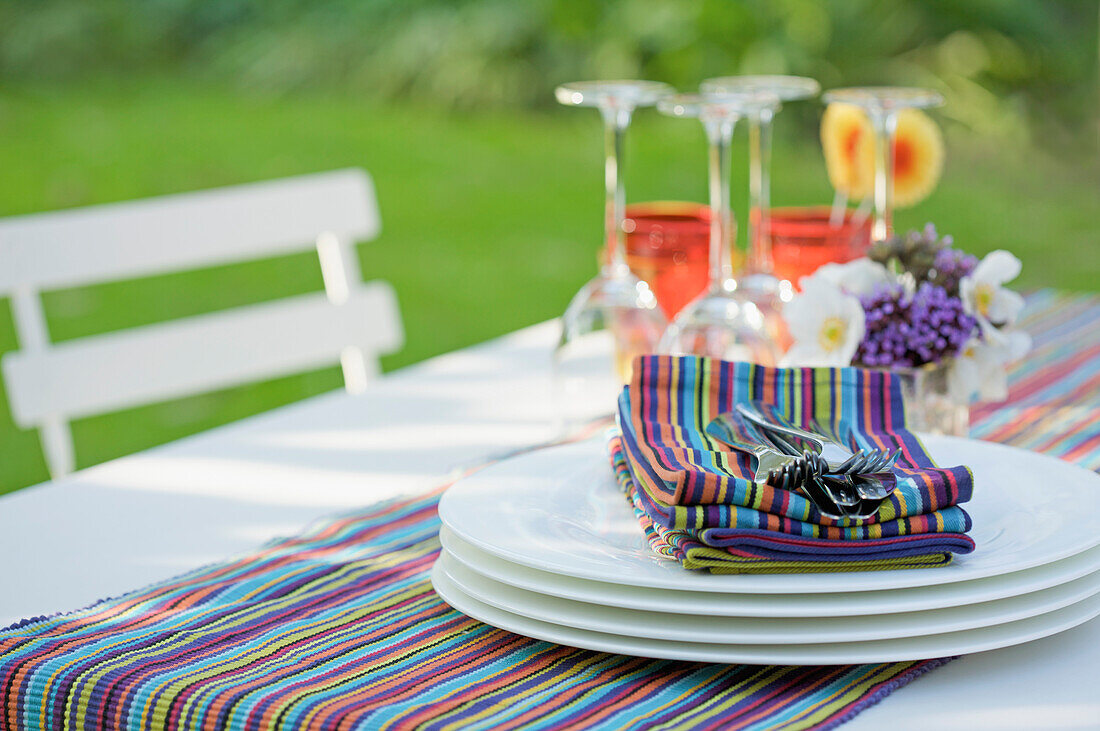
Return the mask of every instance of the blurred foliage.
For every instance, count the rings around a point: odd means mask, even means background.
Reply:
[[[1030,135],[1052,144],[1077,137],[1097,115],[1097,0],[599,0],[8,0],[0,5],[0,75],[9,80],[70,79],[90,74],[162,71],[233,81],[244,88],[274,92],[326,88],[373,96],[418,98],[453,107],[550,104],[552,86],[575,78],[649,77],[690,89],[706,76],[759,72],[815,76],[825,87],[870,83],[915,84],[939,88],[948,96],[945,118],[985,137],[1019,141]]]

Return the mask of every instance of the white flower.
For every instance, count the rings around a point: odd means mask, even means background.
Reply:
[[[1030,350],[1032,343],[1031,336],[1024,332],[1015,330],[1001,330],[1000,333],[1007,341],[1008,355],[1010,361],[1018,359],[1022,357]]]
[[[976,318],[983,333],[989,337],[997,327],[1014,324],[1024,304],[1023,296],[1004,288],[1003,284],[1012,280],[1021,272],[1021,261],[1008,251],[996,250],[984,257],[971,274],[960,279],[960,294],[965,310]]]
[[[871,294],[879,286],[892,283],[895,279],[884,266],[868,258],[864,257],[844,263],[829,263],[821,266],[811,275],[800,280],[800,285],[804,290],[808,283],[820,281],[828,282],[847,293],[858,297]]]
[[[1030,346],[1030,336],[1018,331],[1004,332],[994,330],[999,336],[992,338],[973,337],[957,354],[947,376],[948,387],[951,398],[958,403],[967,403],[976,397],[991,401],[1002,401],[1007,398],[1007,367],[1011,361],[1021,356]]]
[[[803,291],[784,306],[784,315],[794,343],[784,358],[784,365],[811,366],[849,366],[865,331],[864,312],[858,299],[842,291],[836,286],[824,279],[805,278],[802,282]]]
[[[950,396],[957,403],[968,403],[976,397],[990,394],[989,398],[996,399],[999,392],[1007,390],[1006,381],[1006,361],[1004,357],[1004,348],[997,344],[985,342],[978,337],[974,337],[964,346],[956,356],[947,377]]]
[[[984,341],[1000,349],[1005,355],[1007,361],[1015,360],[1023,356],[1030,349],[1032,341],[1027,333],[1009,327],[999,328],[990,326],[987,331],[983,331],[981,336]]]

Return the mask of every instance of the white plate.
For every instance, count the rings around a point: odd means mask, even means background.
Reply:
[[[712,616],[771,617],[822,617],[884,614],[944,608],[1011,597],[1056,586],[1100,570],[1100,546],[1040,567],[970,581],[888,591],[767,595],[668,590],[600,582],[544,572],[493,556],[460,539],[444,527],[439,534],[443,546],[453,557],[472,570],[502,583],[546,595],[609,606],[677,614],[703,614]]]
[[[459,537],[496,556],[544,571],[599,581],[665,589],[749,593],[804,593],[882,590],[966,581],[1027,569],[1072,556],[1100,544],[1100,475],[1050,457],[998,444],[955,438],[927,437],[924,444],[940,464],[967,464],[975,474],[974,499],[964,506],[974,519],[973,536],[978,550],[943,568],[822,574],[761,574],[715,575],[683,570],[677,562],[652,553],[627,503],[614,482],[602,438],[534,452],[499,463],[455,484],[443,495],[438,512],[444,524]]]
[[[859,642],[787,645],[712,644],[635,638],[567,627],[525,617],[499,609],[470,596],[457,587],[437,565],[432,572],[432,582],[436,591],[450,606],[472,618],[511,632],[559,644],[598,651],[664,659],[708,662],[766,664],[843,664],[916,660],[985,651],[1022,643],[1054,634],[1081,624],[1100,613],[1100,595],[1052,612],[1013,622],[976,629],[917,637]]]
[[[847,642],[912,637],[971,629],[1010,622],[1047,613],[1086,599],[1100,592],[1100,571],[1050,589],[1009,598],[958,607],[875,616],[788,618],[742,617],[676,614],[610,607],[558,598],[516,588],[485,577],[467,568],[444,550],[439,560],[441,570],[465,593],[497,608],[519,615],[555,624],[611,634],[654,639],[722,644],[795,644]]]

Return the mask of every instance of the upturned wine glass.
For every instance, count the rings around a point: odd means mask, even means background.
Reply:
[[[741,286],[748,291],[760,290],[774,292],[779,283],[774,275],[769,224],[772,123],[783,102],[807,99],[815,96],[821,91],[818,82],[810,78],[784,75],[741,75],[707,79],[701,85],[702,93],[743,93],[753,95],[765,103],[756,103],[746,114],[749,142],[749,209],[747,239],[749,248],[747,270],[741,278]]]
[[[867,113],[874,135],[874,179],[873,198],[874,214],[871,235],[872,241],[877,242],[887,240],[892,226],[894,175],[894,137],[897,125],[897,113],[904,108],[920,109],[941,106],[944,100],[938,92],[921,88],[880,86],[876,87],[853,87],[830,90],[823,96],[825,103],[843,103],[860,107]]]
[[[554,373],[559,411],[567,427],[588,417],[613,410],[615,394],[621,384],[629,381],[632,361],[636,355],[654,352],[667,321],[647,283],[634,276],[626,262],[624,229],[625,195],[623,180],[623,145],[625,133],[637,108],[651,105],[673,90],[667,85],[653,81],[623,80],[577,82],[559,86],[554,93],[558,101],[566,105],[595,107],[600,111],[605,127],[605,255],[599,274],[578,291],[567,307],[561,321],[561,336],[554,354]]]
[[[758,94],[682,94],[664,98],[658,104],[659,110],[672,116],[698,118],[703,124],[709,147],[709,198],[711,209],[710,261],[711,271],[708,289],[684,308],[668,327],[658,347],[661,352],[700,355],[772,365],[779,359],[776,344],[766,329],[764,318],[757,304],[740,289],[732,271],[732,244],[734,224],[730,203],[730,147],[735,123],[762,102],[773,103],[774,99],[762,100]]]

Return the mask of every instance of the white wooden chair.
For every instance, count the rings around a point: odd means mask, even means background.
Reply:
[[[347,390],[358,392],[379,369],[378,356],[401,348],[403,335],[395,294],[385,281],[361,282],[353,242],[375,237],[381,228],[372,183],[365,171],[349,169],[266,182],[72,210],[0,219],[0,297],[10,297],[20,350],[7,353],[1,361],[12,414],[18,427],[39,429],[47,464],[54,478],[74,470],[74,453],[69,421],[76,418],[311,369],[340,361]],[[260,304],[51,344],[39,292],[302,251],[315,247],[320,259],[325,291]]]

